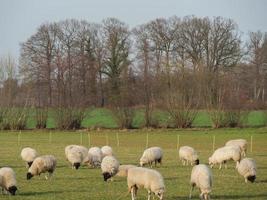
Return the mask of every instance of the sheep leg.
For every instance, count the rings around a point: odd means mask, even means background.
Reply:
[[[191,199],[193,190],[194,188],[194,184],[191,184],[190,194],[189,195],[189,199]]]
[[[222,163],[220,163],[219,170],[222,168]]]
[[[134,185],[131,189],[131,192],[132,200],[135,200],[136,198],[137,190],[135,186]]]
[[[148,190],[148,200],[150,200],[151,196],[151,192],[152,191]]]

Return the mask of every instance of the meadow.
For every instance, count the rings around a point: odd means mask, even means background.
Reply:
[[[235,138],[245,138],[249,143],[247,156],[256,159],[258,169],[256,183],[245,183],[244,178],[240,176],[234,168],[235,164],[231,161],[228,165],[228,169],[219,170],[218,166],[212,169],[214,180],[213,190],[211,195],[212,199],[267,199],[267,128],[244,128],[242,129],[148,129],[124,131],[114,130],[86,131],[71,131],[67,132],[59,131],[24,131],[20,132],[10,131],[6,131],[0,132],[0,166],[10,166],[15,170],[19,189],[16,196],[4,195],[0,195],[0,199],[29,200],[61,199],[72,200],[80,199],[93,200],[97,199],[106,200],[132,199],[130,195],[127,191],[127,183],[125,178],[120,178],[116,177],[113,182],[104,182],[100,169],[92,169],[84,166],[78,170],[73,170],[65,159],[64,150],[65,146],[71,144],[81,144],[87,147],[108,145],[112,146],[115,153],[121,164],[138,164],[143,151],[148,146],[158,146],[162,147],[164,152],[163,166],[155,168],[164,176],[166,188],[165,200],[177,200],[188,199],[190,187],[189,182],[192,166],[182,166],[178,159],[178,154],[177,147],[184,145],[189,145],[195,148],[199,153],[201,163],[206,163],[213,150],[224,145],[227,140]],[[27,170],[24,163],[20,157],[20,152],[22,147],[30,146],[34,148],[41,154],[52,154],[56,156],[58,163],[54,176],[50,180],[46,180],[43,174],[30,180],[26,180],[26,176]],[[147,194],[145,190],[138,190],[138,199],[147,199]],[[193,199],[198,199],[199,192],[196,188],[193,194]]]

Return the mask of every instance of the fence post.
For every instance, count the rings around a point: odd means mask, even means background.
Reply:
[[[21,129],[18,134],[18,138],[17,139],[18,145],[20,145],[21,137]]]
[[[213,153],[215,149],[215,139],[216,139],[214,134],[213,139]]]
[[[80,131],[80,143],[82,146],[83,140],[82,131],[81,133]]]
[[[148,148],[148,141],[149,137],[148,139],[148,134],[147,132],[146,139],[146,148]]]
[[[180,141],[180,135],[178,133],[177,138],[177,151],[179,149]]]
[[[49,142],[51,145],[52,141],[52,132],[50,130],[49,135]]]
[[[116,135],[117,143],[117,147],[119,147],[119,136],[117,131]]]
[[[90,147],[91,146],[91,142],[90,133],[88,131],[88,146]]]
[[[251,154],[253,151],[253,136],[251,135],[250,148]]]
[[[106,145],[109,145],[109,140],[107,132],[106,135]]]

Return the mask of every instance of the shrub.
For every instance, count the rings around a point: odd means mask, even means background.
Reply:
[[[132,124],[134,116],[134,112],[133,108],[129,107],[115,107],[117,108],[113,109],[113,115],[114,115],[117,122],[118,127],[122,129],[124,128],[129,129],[133,128]]]
[[[11,108],[7,108],[1,109],[0,124],[0,128],[3,130],[22,130],[26,128],[28,113],[27,109],[23,108],[24,109],[18,108],[13,107]]]
[[[46,127],[46,125],[48,117],[48,110],[46,109],[37,108],[35,113],[36,121],[36,128],[41,129],[47,128]]]

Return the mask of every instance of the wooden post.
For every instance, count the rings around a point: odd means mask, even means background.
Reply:
[[[179,149],[180,141],[180,135],[178,133],[177,138],[177,151]]]
[[[21,137],[21,129],[20,132],[18,134],[18,138],[17,139],[18,145],[20,145]]]
[[[80,133],[80,142],[81,146],[83,142],[83,136],[81,131]]]
[[[51,145],[52,141],[52,132],[50,130],[49,135],[49,142]]]
[[[214,134],[213,139],[213,153],[215,149],[215,139],[216,139]]]
[[[90,147],[91,146],[91,142],[90,133],[88,131],[88,146]]]
[[[119,147],[119,135],[117,131],[116,135],[117,143],[117,147]]]
[[[106,145],[109,145],[109,140],[107,132],[106,135]]]
[[[148,134],[147,132],[146,139],[146,148],[148,148],[148,141],[149,137],[148,139]]]
[[[250,148],[251,154],[253,151],[253,136],[251,135]]]

